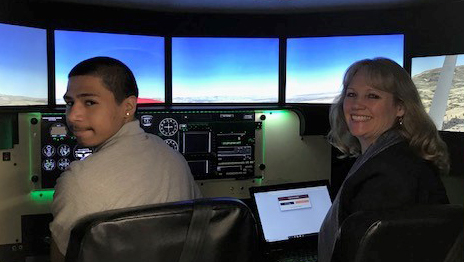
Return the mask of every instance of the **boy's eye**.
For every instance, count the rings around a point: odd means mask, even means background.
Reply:
[[[95,104],[96,104],[96,102],[91,100],[87,100],[86,102],[85,100],[85,104],[88,106],[91,106]]]
[[[69,107],[73,106],[74,102],[72,101],[64,101],[66,102],[66,106]]]

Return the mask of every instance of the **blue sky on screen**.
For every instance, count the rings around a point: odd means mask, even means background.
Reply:
[[[0,94],[44,99],[44,104],[47,103],[48,90],[47,69],[47,53],[46,30],[42,29],[20,26],[4,24],[0,24]]]
[[[341,89],[343,76],[347,68],[356,61],[367,58],[382,57],[386,57],[391,59],[403,66],[404,44],[404,35],[370,35],[368,36],[345,36],[290,38],[287,41],[287,79],[286,88],[287,102],[310,102],[311,99],[321,97],[330,97],[331,99],[339,93]],[[294,97],[303,97],[308,101],[297,101]]]
[[[65,102],[61,99],[66,91],[68,73],[76,64],[86,59],[97,56],[107,56],[115,58],[126,64],[134,73],[138,85],[140,98],[149,98],[164,101],[165,88],[164,49],[164,38],[155,36],[146,36],[83,32],[65,31],[55,31],[55,50],[56,72],[56,95],[57,103],[61,104]]]
[[[411,73],[412,76],[414,76],[425,71],[437,68],[441,68],[445,59],[445,54],[440,56],[418,57],[412,58]],[[464,55],[458,55],[456,66],[463,65],[464,65]]]
[[[204,97],[214,98],[209,102],[278,102],[278,61],[279,40],[275,38],[227,38],[191,37],[187,38],[181,37],[172,37],[173,102],[189,102],[189,98],[198,102]]]

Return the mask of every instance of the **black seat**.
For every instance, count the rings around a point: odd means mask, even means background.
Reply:
[[[462,233],[464,222],[464,208],[459,205],[429,205],[427,206],[417,206],[402,210],[378,212],[357,212],[348,217],[343,223],[340,229],[332,261],[355,262],[444,262],[448,255],[448,262],[450,257],[449,253],[453,252],[462,255],[451,248],[459,241]]]
[[[255,220],[249,208],[240,200],[232,198],[214,198],[210,199],[199,199],[172,203],[152,205],[108,211],[88,216],[78,222],[72,231],[65,260],[69,262],[79,261],[118,262],[122,261],[133,262],[144,261],[159,262],[181,261],[179,262],[193,261],[250,262],[255,260],[258,254],[257,231]]]

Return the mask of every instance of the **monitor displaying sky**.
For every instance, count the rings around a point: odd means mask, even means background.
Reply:
[[[452,75],[451,86],[448,87],[448,94],[447,101],[442,101],[444,106],[446,102],[446,111],[444,116],[442,119],[438,118],[440,122],[437,126],[440,130],[451,131],[464,132],[464,58],[464,54],[458,54],[456,58],[456,62],[454,63],[454,75]],[[435,93],[442,71],[446,55],[440,56],[418,57],[412,58],[411,73],[412,78],[419,92],[423,105],[429,113]],[[442,88],[446,88],[444,85]]]
[[[278,101],[279,43],[278,38],[221,38],[199,37],[173,37],[172,42],[172,94],[174,103],[274,103]]]
[[[133,72],[136,79],[139,90],[139,103],[161,103],[165,101],[165,65],[164,38],[155,36],[146,36],[88,32],[68,31],[56,30],[55,35],[56,100],[56,104],[64,104],[63,96],[66,91],[68,79],[68,74],[73,67],[80,62],[86,59],[98,56],[108,56],[119,60],[126,64]]]
[[[339,94],[342,89],[342,82],[345,71],[351,64],[359,60],[368,58],[383,57],[389,58],[403,66],[404,46],[404,36],[401,34],[393,35],[342,36],[290,38],[287,41],[286,90],[286,102],[293,103],[332,103]]]
[[[15,106],[46,105],[48,102],[48,85],[47,62],[47,45],[46,30],[42,29],[5,24],[0,24],[0,106]]]

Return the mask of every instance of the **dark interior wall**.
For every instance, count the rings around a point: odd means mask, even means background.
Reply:
[[[51,28],[95,31],[102,32],[115,32],[154,35],[179,36],[252,36],[265,37],[294,36],[314,36],[387,33],[404,32],[410,9],[345,12],[321,13],[315,13],[292,15],[275,15],[225,14],[199,14],[177,13],[163,13],[154,11],[134,10],[72,4],[48,3],[44,1],[31,1],[27,3],[23,3],[11,0],[4,0],[2,4],[4,10],[0,10],[0,21]]]
[[[418,56],[435,55],[459,53],[464,53],[464,2],[460,1],[459,2],[441,5],[433,5],[415,10],[413,17],[407,27],[407,32],[410,36],[408,40],[408,44],[409,48],[408,53],[412,56]]]
[[[28,3],[24,1],[4,0],[6,1],[0,1],[0,22],[3,22],[13,24],[28,26],[45,27],[46,24],[44,20],[42,20],[40,13]]]

